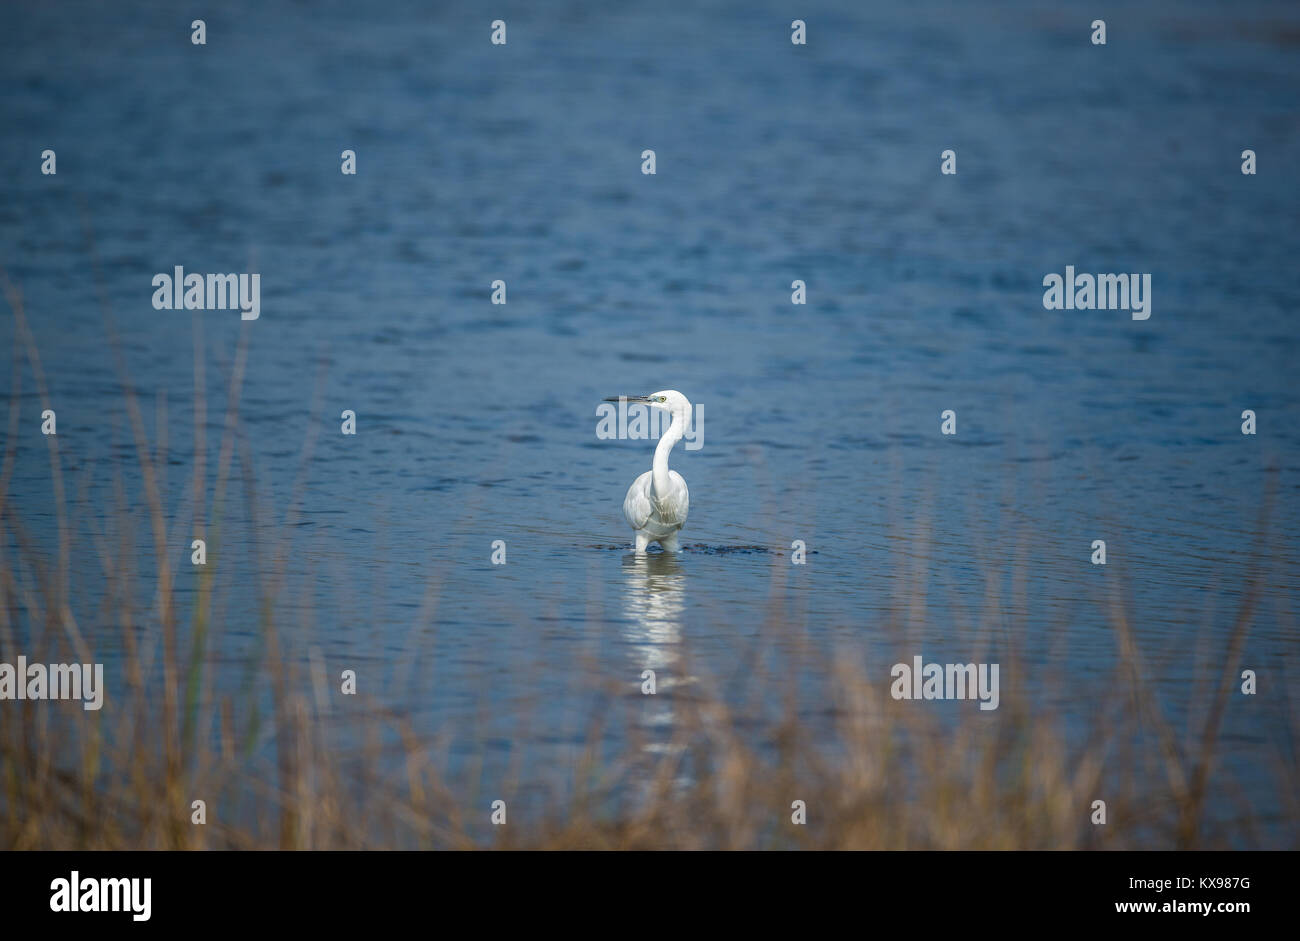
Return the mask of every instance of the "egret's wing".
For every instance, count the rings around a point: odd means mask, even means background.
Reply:
[[[680,526],[686,521],[689,509],[689,491],[683,478],[675,471],[670,470],[669,474],[672,485],[670,492],[665,495],[658,495],[658,516],[663,522]]]
[[[648,471],[637,478],[629,488],[625,497],[623,508],[625,519],[633,530],[641,530],[649,520],[652,512],[652,506],[649,494],[652,474]]]

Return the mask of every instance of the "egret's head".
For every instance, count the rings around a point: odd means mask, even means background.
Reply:
[[[664,390],[647,395],[631,395],[619,397],[608,397],[606,401],[617,402],[622,398],[630,404],[637,403],[644,404],[650,407],[667,411],[675,415],[682,412],[689,420],[692,406],[688,399],[682,394],[674,390]]]

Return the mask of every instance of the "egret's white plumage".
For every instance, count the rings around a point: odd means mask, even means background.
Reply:
[[[668,468],[668,456],[675,444],[683,437],[690,421],[693,406],[685,396],[675,390],[666,390],[646,396],[625,396],[628,403],[638,403],[669,412],[673,418],[670,427],[661,437],[656,448],[651,470],[644,472],[629,487],[623,505],[624,517],[635,532],[636,553],[644,553],[649,542],[658,542],[665,551],[678,552],[677,533],[685,523],[689,509],[689,491],[682,476]]]

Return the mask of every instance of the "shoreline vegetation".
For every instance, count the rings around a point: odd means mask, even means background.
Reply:
[[[19,291],[0,271],[13,319],[13,375],[0,480],[0,660],[97,662],[85,625],[113,625],[113,688],[101,712],[85,712],[80,703],[0,703],[0,849],[798,849],[1077,849],[1298,848],[1297,757],[1265,741],[1260,760],[1272,760],[1280,819],[1260,819],[1218,761],[1222,724],[1262,586],[1251,580],[1206,683],[1205,705],[1184,728],[1172,728],[1157,699],[1116,584],[1110,598],[1118,666],[1082,735],[1008,683],[995,714],[962,702],[944,711],[890,698],[887,664],[867,675],[852,657],[812,653],[774,600],[762,635],[794,647],[800,663],[819,660],[827,697],[815,739],[800,711],[796,671],[754,684],[744,705],[722,699],[682,642],[676,674],[697,678],[672,689],[669,741],[651,741],[643,721],[647,698],[627,687],[593,682],[591,724],[563,782],[532,782],[512,751],[509,782],[500,795],[484,793],[480,764],[449,762],[447,737],[420,737],[409,719],[373,702],[348,719],[353,749],[340,748],[336,716],[322,700],[323,668],[275,615],[274,600],[286,587],[286,559],[315,438],[309,432],[277,545],[262,546],[256,657],[248,666],[243,697],[217,688],[213,637],[223,604],[211,564],[198,571],[194,588],[178,589],[178,546],[205,538],[209,556],[219,558],[224,512],[237,499],[254,515],[262,508],[238,414],[247,347],[242,340],[232,360],[216,468],[206,467],[203,337],[196,324],[193,477],[193,520],[168,519],[163,466],[168,457],[164,419],[152,441],[106,316],[143,498],[131,499],[114,461],[118,506],[103,513],[95,575],[107,586],[96,610],[79,610],[78,573],[88,562],[71,552],[72,513],[56,435],[46,436],[58,534],[49,552],[11,493],[20,430],[24,361],[43,409],[53,408]],[[145,532],[154,548],[145,604],[131,546]],[[498,795],[512,808],[506,826],[489,825],[490,806]],[[439,585],[434,578],[418,621],[434,623]],[[528,787],[546,792],[522,812],[511,796]],[[1106,800],[1106,824],[1092,823],[1097,799]],[[796,800],[804,803],[806,824],[792,823]],[[206,823],[194,823],[196,798],[205,802]],[[1004,653],[1003,676],[1017,665]],[[1297,741],[1293,713],[1287,741]]]

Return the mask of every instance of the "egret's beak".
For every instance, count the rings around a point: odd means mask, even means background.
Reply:
[[[603,401],[610,402],[620,402],[622,399],[629,403],[640,403],[649,404],[650,400],[648,396],[642,395],[625,395],[627,396],[606,397]]]

